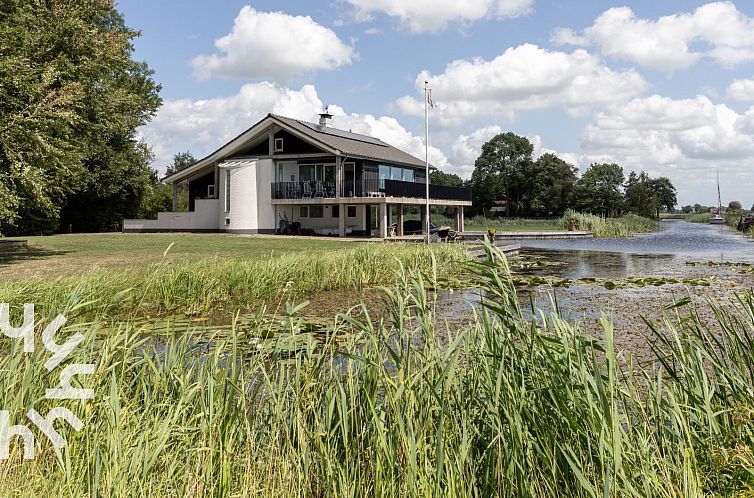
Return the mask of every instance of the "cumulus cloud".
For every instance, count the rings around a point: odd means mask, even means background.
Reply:
[[[425,140],[423,136],[416,136],[405,128],[394,118],[386,116],[376,117],[370,114],[361,114],[353,113],[349,114],[337,107],[329,106],[330,112],[334,114],[333,122],[335,127],[374,137],[379,139],[418,158],[425,158]],[[430,143],[429,152],[429,160],[431,164],[439,168],[446,168],[449,160],[441,150]]]
[[[448,171],[457,174],[463,178],[469,178],[473,172],[474,168],[474,163],[481,153],[482,145],[503,131],[501,127],[496,125],[480,128],[467,135],[461,134],[454,142],[452,146],[452,166]]]
[[[298,73],[336,68],[351,63],[357,56],[355,49],[338,38],[335,32],[317,23],[310,16],[291,16],[281,12],[260,12],[247,5],[242,8],[235,20],[231,32],[215,41],[219,54],[201,55],[193,59],[192,64],[195,75],[201,79],[215,77],[249,79],[267,78],[283,82]]]
[[[486,18],[513,18],[528,14],[533,10],[534,0],[466,0],[462,1],[454,0],[345,0],[355,8],[356,19],[362,21],[370,20],[375,13],[380,13],[397,19],[412,32],[437,32],[447,28],[450,23],[457,23],[466,24]]]
[[[313,122],[317,121],[317,115],[324,106],[313,85],[305,85],[299,91],[268,82],[244,84],[237,94],[205,100],[180,99],[165,101],[152,122],[140,130],[142,137],[152,148],[155,155],[155,166],[162,174],[171,162],[174,153],[189,150],[197,157],[202,157],[228,142],[261,119],[270,112]],[[334,116],[334,125],[339,128],[376,137],[419,158],[425,157],[424,137],[414,135],[393,118],[384,116],[376,117],[369,114],[347,113],[338,105],[330,105],[329,110]],[[439,148],[430,146],[430,163],[441,168],[448,167],[448,159]]]
[[[159,171],[163,172],[172,159],[174,153],[188,150],[198,157],[208,154],[245,130],[271,112],[301,119],[313,120],[324,106],[313,85],[305,85],[299,90],[293,90],[268,82],[244,84],[236,95],[201,100],[182,99],[165,101],[153,120],[141,130],[143,137],[152,148],[155,154],[155,165]]]
[[[690,99],[675,99],[654,95],[644,98],[637,98],[627,103],[610,106],[597,114],[593,122],[585,129],[581,146],[587,153],[607,157],[623,165],[625,169],[646,170],[651,174],[669,176],[689,203],[707,198],[706,184],[709,171],[719,169],[729,195],[744,196],[753,178],[751,165],[754,160],[754,107],[742,115],[722,104],[714,104],[706,95]]]
[[[416,79],[416,88],[421,91],[425,80],[430,82],[438,108],[432,117],[447,126],[456,125],[469,116],[492,116],[512,119],[514,111],[559,107],[563,107],[574,115],[584,114],[594,106],[627,100],[643,92],[648,84],[635,70],[615,71],[602,64],[599,58],[581,49],[569,53],[546,50],[530,43],[508,49],[501,55],[489,61],[479,58],[471,60],[461,59],[449,63],[442,74],[434,75],[424,71]],[[423,100],[407,96],[396,100],[395,106],[407,115],[421,115],[423,111]]]
[[[728,1],[704,4],[692,12],[682,13],[661,17],[656,20],[638,18],[630,7],[612,8],[602,13],[592,24],[579,34],[568,28],[557,28],[552,35],[552,41],[559,44],[586,45],[597,45],[604,55],[618,59],[630,61],[649,68],[664,70],[674,70],[688,67],[705,57],[724,65],[733,65],[754,60],[754,19],[740,12],[733,3]]]
[[[746,101],[754,101],[754,79],[736,79],[727,87],[727,96],[733,100]]]

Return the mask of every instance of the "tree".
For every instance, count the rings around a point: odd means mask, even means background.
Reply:
[[[0,168],[0,232],[46,232],[81,221],[90,229],[115,228],[121,215],[137,211],[149,183],[151,153],[138,139],[135,131],[152,117],[161,103],[158,86],[152,79],[152,72],[147,65],[132,60],[132,40],[139,34],[126,27],[123,17],[114,9],[112,0],[48,1],[5,0],[0,6]],[[106,213],[95,211],[104,206]]]
[[[664,209],[668,212],[672,212],[675,208],[677,201],[676,189],[670,180],[665,176],[650,180],[649,187],[653,197],[656,201],[656,216],[659,217],[659,210]]]
[[[534,179],[533,186],[534,190],[531,205],[532,214],[540,216],[560,216],[572,203],[577,179],[576,175],[577,169],[552,153],[546,153],[539,157],[533,165]]]
[[[178,153],[173,156],[173,163],[167,167],[166,171],[165,176],[169,176],[190,166],[197,162],[195,158],[189,151]]]
[[[742,209],[742,203],[738,201],[731,201],[728,206],[729,210],[730,210],[734,212],[740,212]]]
[[[592,164],[577,182],[576,187],[576,199],[575,204],[577,209],[591,213],[607,216],[615,214],[621,210],[623,198],[621,190],[625,178],[622,167],[614,163],[610,164],[603,163],[601,164]]]
[[[694,207],[690,205],[686,205],[681,208],[681,212],[684,214],[689,214],[694,212]]]
[[[649,177],[646,172],[642,172],[638,175],[632,171],[626,181],[625,190],[624,206],[627,211],[641,216],[650,217],[654,217],[659,207],[659,201],[654,195],[652,189],[652,181]]]
[[[481,154],[475,162],[475,167],[470,183],[474,193],[474,205],[477,209],[488,210],[493,206],[495,201],[503,198],[508,201],[509,211],[517,215],[528,211],[533,197],[533,187],[534,179],[531,173],[533,163],[532,158],[533,146],[527,138],[509,132],[499,134],[483,145]]]

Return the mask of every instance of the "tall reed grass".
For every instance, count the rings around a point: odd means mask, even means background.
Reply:
[[[267,300],[279,298],[283,292],[290,298],[309,293],[334,290],[362,290],[365,286],[384,285],[394,282],[402,268],[413,268],[428,272],[434,264],[442,273],[455,273],[459,265],[470,257],[466,248],[459,244],[433,244],[428,249],[420,244],[370,243],[351,248],[324,253],[285,255],[260,259],[237,260],[213,259],[177,264],[166,262],[150,265],[143,271],[126,270],[104,271],[86,275],[51,280],[36,278],[4,283],[0,288],[0,301],[20,306],[24,302],[34,302],[40,311],[54,312],[67,307],[70,299],[85,295],[92,298],[90,305],[79,307],[80,311],[91,310],[112,316],[128,314],[203,313],[225,309],[257,308]]]
[[[76,354],[77,361],[96,359],[97,369],[87,384],[95,389],[95,400],[69,406],[86,424],[79,433],[60,427],[69,445],[56,453],[41,439],[37,459],[23,463],[18,445],[0,469],[0,496],[379,496],[641,497],[730,496],[751,492],[754,476],[754,297],[740,296],[735,312],[713,305],[715,324],[704,323],[682,300],[662,324],[649,324],[647,333],[655,342],[656,362],[637,367],[614,348],[612,323],[602,318],[603,337],[593,337],[558,317],[523,320],[503,255],[487,245],[487,260],[469,267],[483,283],[482,305],[461,330],[449,330],[436,319],[436,302],[425,290],[433,272],[408,271],[385,293],[388,315],[383,321],[340,315],[335,322],[340,334],[309,341],[294,353],[258,346],[239,334],[211,338],[200,348],[192,337],[178,337],[155,343],[130,322],[111,325],[98,322],[77,325],[90,339]],[[26,357],[16,350],[0,357],[3,376],[2,407],[18,415],[32,406],[46,414],[40,394],[51,383],[39,353]],[[293,308],[287,322],[292,338],[301,334]],[[98,296],[79,293],[77,300],[85,302]]]
[[[615,218],[609,218],[586,213],[582,213],[567,209],[560,221],[560,225],[562,229],[571,230],[586,230],[594,232],[594,237],[629,237],[637,233],[644,233],[653,231],[657,229],[658,221],[632,214],[628,214]]]

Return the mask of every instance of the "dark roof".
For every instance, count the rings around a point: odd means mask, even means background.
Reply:
[[[320,125],[275,114],[268,114],[267,116],[210,154],[188,167],[165,177],[162,181],[169,182],[182,181],[209,166],[215,161],[230,157],[242,145],[242,141],[251,138],[249,134],[260,133],[266,128],[260,128],[262,124],[269,120],[292,130],[302,136],[331,151],[339,151],[342,156],[421,168],[425,168],[425,162],[378,139],[365,135],[349,132],[331,127],[324,127]],[[431,164],[430,169],[436,169]]]
[[[273,118],[294,129],[299,133],[313,139],[341,152],[345,156],[375,160],[419,167],[425,167],[425,162],[378,139],[365,135],[350,132],[330,127],[325,127],[312,123],[274,114],[269,114]]]

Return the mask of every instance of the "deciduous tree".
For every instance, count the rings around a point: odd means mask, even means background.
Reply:
[[[120,217],[136,212],[149,182],[151,156],[147,147],[140,143],[135,130],[147,122],[160,105],[159,87],[152,79],[152,72],[145,63],[134,62],[132,41],[139,33],[128,28],[110,0],[83,0],[75,2],[63,0],[6,0],[0,4],[0,153],[0,232],[42,232],[54,230],[58,225],[78,224],[77,229],[115,229]]]

